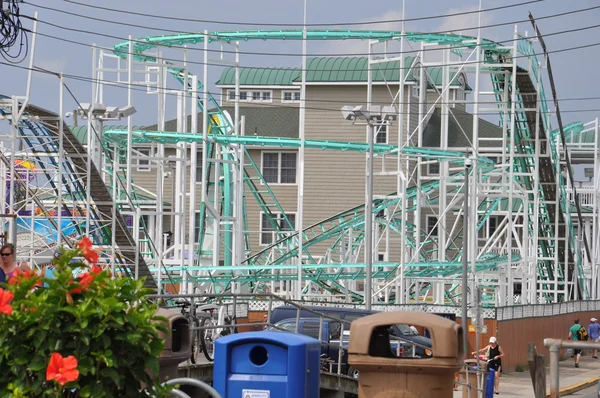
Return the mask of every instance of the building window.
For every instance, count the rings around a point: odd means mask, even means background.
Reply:
[[[438,227],[437,225],[438,221],[438,217],[429,215],[426,218],[426,228],[427,234],[431,237],[437,237],[438,235]]]
[[[430,175],[439,175],[440,173],[440,166],[439,162],[435,162],[437,163],[429,163],[427,166],[427,174]]]
[[[202,214],[198,211],[197,210],[195,218],[194,233],[194,242],[197,243],[198,243],[200,231],[200,214]]]
[[[414,84],[411,89],[411,93],[413,97],[418,98],[420,97],[419,86],[419,84]]]
[[[148,149],[139,149],[138,152],[139,152],[137,160],[137,170],[140,171],[150,171],[150,161],[151,149],[147,148]]]
[[[275,229],[272,224],[267,214],[261,213],[260,245],[269,245],[275,243],[277,240],[277,235]],[[286,213],[287,220],[289,220],[289,223],[285,221],[285,218],[280,214],[271,214],[274,218],[273,220],[279,227],[279,231],[294,231],[295,227],[295,214]]]
[[[246,91],[240,90],[239,95],[239,102],[272,102],[272,91]],[[235,101],[235,90],[228,90],[228,96],[227,94],[228,101],[232,102]]]
[[[196,183],[201,183],[202,181],[202,171],[203,173],[202,164],[202,151],[197,151],[196,166]]]
[[[282,102],[299,102],[300,100],[301,95],[300,91],[283,91],[282,96]]]
[[[388,131],[389,125],[383,125],[379,126],[375,126],[376,135],[375,136],[375,143],[378,144],[387,144],[388,142]]]
[[[491,237],[497,229],[500,223],[500,220],[498,216],[492,216],[488,217],[488,237]]]
[[[265,182],[272,184],[296,184],[296,167],[297,155],[296,153],[276,152],[262,152],[262,172]]]

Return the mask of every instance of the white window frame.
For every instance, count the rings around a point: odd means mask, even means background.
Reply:
[[[428,163],[427,166],[427,175],[430,176],[439,176],[440,174],[440,163],[438,162],[434,163]],[[431,166],[436,165],[439,167],[438,168],[437,172],[433,171],[432,170]]]
[[[196,184],[201,184],[202,182],[202,173],[203,169],[202,168],[202,151],[203,150],[199,149],[196,154],[196,166],[195,164],[196,172]]]
[[[267,214],[261,211],[259,214],[259,246],[265,247],[271,245],[277,241],[276,236],[277,231],[263,231],[263,217]],[[289,212],[285,215],[289,217],[292,216],[294,217],[293,223],[294,229],[290,230],[290,234],[295,232],[296,225],[296,212]],[[272,241],[268,243],[263,243],[263,234],[271,233],[271,237]],[[278,220],[282,220],[281,213],[273,213],[273,215],[276,215]]]
[[[439,219],[437,216],[433,215],[426,215],[425,223],[426,231],[427,235],[428,235],[432,238],[437,238],[439,235],[439,226],[438,221],[439,223]],[[432,227],[432,231],[431,232],[429,227],[430,225],[429,220],[431,219],[435,219],[435,221],[432,225],[436,227]]]
[[[374,144],[379,144],[384,145],[389,143],[389,133],[391,125],[392,124],[386,124],[379,126],[375,126],[373,127],[374,131],[374,136],[373,138]],[[378,143],[377,138],[380,134],[385,134],[385,141],[383,142],[379,142]]]
[[[290,151],[261,151],[261,173],[264,179],[264,155],[268,153],[269,155],[274,153],[278,154],[278,164],[277,168],[278,172],[277,182],[267,182],[267,184],[272,185],[286,185],[293,186],[297,185],[298,177],[298,152]],[[295,177],[295,182],[293,183],[281,182],[281,158],[283,153],[290,154],[296,154]],[[262,180],[260,184],[263,184]]]
[[[420,90],[419,83],[412,85],[411,90],[411,95],[415,98],[419,98],[420,96]]]
[[[151,164],[150,159],[153,154],[153,147],[146,147],[137,149],[138,155],[137,153],[136,167],[138,172],[147,172],[151,171]],[[144,155],[147,156],[147,160],[142,158]]]
[[[500,216],[496,215],[490,215],[487,220],[486,225],[487,223],[486,233],[487,231],[487,236],[488,238],[492,236],[495,231],[498,230],[500,224],[502,220]],[[493,228],[491,223],[492,219],[495,224]],[[494,229],[492,232],[492,228]]]
[[[240,90],[239,95],[240,95],[239,102],[253,102],[272,103],[273,94],[273,90],[256,89],[243,89],[245,90]],[[228,89],[226,97],[228,102],[235,102],[235,89]],[[258,95],[258,99],[254,99],[254,95],[256,92]],[[265,99],[266,95],[267,93],[268,99]],[[243,94],[246,98],[241,98]]]
[[[299,103],[300,101],[300,96],[301,94],[299,90],[286,90],[281,92],[281,102],[284,103]],[[287,93],[291,94],[292,99],[290,100],[286,100],[285,98],[285,94]],[[298,98],[296,100],[296,93]]]

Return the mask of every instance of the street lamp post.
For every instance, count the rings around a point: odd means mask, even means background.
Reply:
[[[366,309],[370,310],[372,306],[372,275],[373,253],[373,232],[372,228],[373,220],[372,216],[373,210],[372,195],[373,197],[373,174],[374,142],[375,126],[379,126],[388,125],[391,121],[396,120],[397,114],[396,108],[392,106],[385,106],[371,105],[368,111],[364,106],[349,106],[347,105],[342,107],[341,111],[344,118],[353,122],[353,124],[367,124],[367,130],[368,156],[366,167],[365,208],[365,290],[364,300]]]
[[[108,121],[117,121],[130,116],[137,112],[134,106],[127,106],[120,108],[97,103],[93,104],[85,103],[80,103],[80,109],[72,116],[76,117],[77,113],[83,119],[91,119],[92,123],[92,128],[88,129],[89,141],[92,145],[88,148],[88,152],[96,167],[103,177],[102,168],[103,167],[102,150],[103,122]]]

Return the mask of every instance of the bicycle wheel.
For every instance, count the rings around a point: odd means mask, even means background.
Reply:
[[[201,332],[199,328],[201,323],[195,318],[192,323],[191,340],[191,356],[190,360],[192,364],[196,364],[198,361],[198,357],[201,350]]]
[[[211,317],[212,318],[203,318],[201,321],[201,343],[203,352],[207,360],[212,362],[214,359],[214,340],[216,340],[216,335],[217,330],[213,327],[218,325],[215,319]],[[203,329],[206,327],[210,327],[211,328]]]

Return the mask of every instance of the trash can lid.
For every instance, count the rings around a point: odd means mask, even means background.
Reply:
[[[254,331],[228,335],[215,340],[215,344],[236,345],[262,342],[260,343],[270,343],[285,346],[303,346],[316,344],[320,345],[320,341],[314,338],[300,334],[278,331]]]

